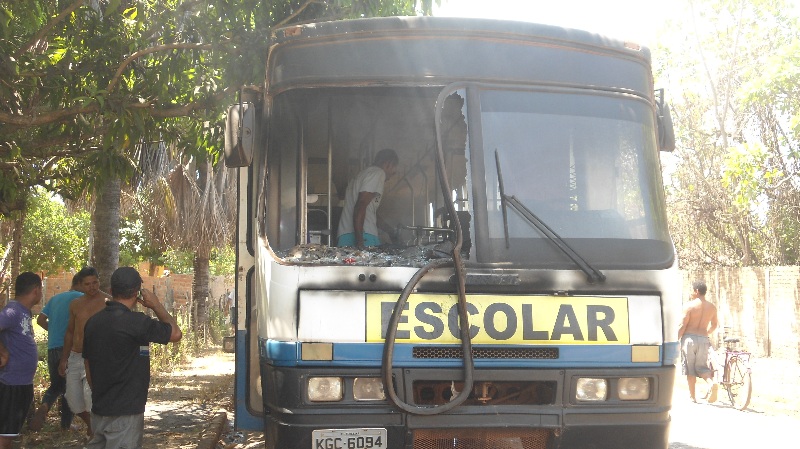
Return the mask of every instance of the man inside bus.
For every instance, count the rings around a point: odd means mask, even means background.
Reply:
[[[696,403],[695,389],[697,376],[703,378],[706,382],[711,384],[708,399],[709,404],[715,402],[717,398],[718,385],[713,378],[714,373],[710,362],[709,351],[711,347],[710,336],[718,326],[717,309],[713,304],[705,299],[707,287],[704,281],[695,281],[692,285],[692,292],[691,299],[684,308],[684,316],[678,332],[678,337],[681,342],[681,348],[683,363],[683,370],[687,378],[691,400]]]
[[[376,154],[372,165],[364,169],[348,184],[345,195],[345,201],[338,227],[337,246],[354,246],[360,249],[381,244],[378,234],[379,227],[388,233],[392,230],[377,217],[377,210],[380,204],[385,182],[395,174],[399,160],[397,153],[391,149],[383,149]]]

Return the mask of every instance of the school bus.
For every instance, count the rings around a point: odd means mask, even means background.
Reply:
[[[659,153],[674,149],[674,133],[663,91],[654,88],[649,49],[579,30],[512,21],[419,17],[392,17],[308,24],[277,29],[271,35],[264,84],[240,91],[239,103],[229,109],[225,156],[228,167],[240,167],[237,252],[236,427],[264,430],[266,447],[279,449],[578,448],[666,448],[676,363],[679,357],[677,330],[680,287],[675,250],[668,232]],[[335,246],[346,185],[383,148],[395,149],[399,157],[396,175],[385,182],[377,215],[389,228],[379,236],[383,244],[363,249]]]

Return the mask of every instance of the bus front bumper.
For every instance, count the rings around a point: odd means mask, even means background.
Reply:
[[[346,379],[380,376],[380,371],[370,368],[324,368],[278,367],[262,363],[262,380],[265,393],[265,435],[268,449],[418,449],[441,448],[493,449],[499,447],[510,449],[616,449],[621,448],[666,449],[668,445],[671,401],[675,370],[673,366],[638,369],[614,369],[521,370],[493,369],[476,371],[476,381],[517,381],[521,378],[556,381],[555,398],[552,403],[537,405],[463,405],[443,414],[425,415],[406,413],[387,401],[354,403],[351,386]],[[634,375],[652,378],[651,399],[634,404],[615,401],[592,404],[575,402],[575,379],[588,376],[610,378]],[[304,387],[309,377],[334,375],[345,379],[344,398],[341,402],[311,403],[303,399],[307,394]],[[445,369],[404,368],[395,370],[396,388],[401,397],[410,398],[415,379],[458,378],[458,373]],[[381,444],[376,446],[376,435],[381,435]]]
[[[475,416],[445,415],[434,418],[419,419],[412,417],[405,419],[399,414],[373,414],[354,417],[348,414],[345,420],[341,415],[334,417],[293,417],[289,415],[275,416],[271,414],[266,417],[266,447],[274,449],[374,449],[378,446],[353,443],[349,448],[346,440],[323,439],[315,438],[313,431],[323,429],[385,429],[386,439],[382,447],[394,449],[445,448],[492,449],[498,447],[510,449],[602,449],[634,448],[639,449],[664,449],[668,448],[669,416],[660,414],[619,414],[612,418],[619,423],[609,423],[608,415],[600,422],[593,416],[575,416],[568,419],[574,423],[555,427],[538,424],[558,420],[550,415],[489,415]]]

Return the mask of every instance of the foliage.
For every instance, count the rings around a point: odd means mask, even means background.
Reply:
[[[158,344],[150,344],[151,372],[166,372],[197,355],[198,351],[198,347],[189,324],[190,322],[185,314],[180,314],[172,312],[178,323],[183,335],[181,341],[164,345]]]
[[[133,156],[139,143],[161,141],[180,144],[180,152],[218,159],[222,133],[222,107],[234,101],[234,95],[242,86],[257,84],[263,80],[267,43],[272,27],[301,22],[382,15],[411,14],[431,11],[432,0],[279,0],[267,2],[259,0],[228,1],[138,0],[0,0],[0,174],[0,210],[13,208],[21,188],[40,184],[66,198],[78,198],[92,183],[102,183],[105,177],[118,176],[127,181],[133,174]],[[90,171],[95,176],[79,176]]]
[[[119,266],[136,266],[141,262],[148,262],[154,265],[164,265],[163,253],[162,249],[163,245],[158,239],[151,236],[141,220],[138,217],[137,211],[134,211],[131,215],[121,218],[120,233],[120,255]]]
[[[34,388],[38,391],[44,392],[49,385],[49,370],[47,365],[48,349],[48,335],[46,331],[37,325],[34,325],[34,338],[36,342],[38,358],[36,370],[34,376]]]
[[[194,256],[192,252],[173,249],[168,249],[164,254],[164,258],[163,258],[165,266],[174,274],[191,274],[193,270],[193,262]]]
[[[228,246],[214,248],[212,251],[212,257],[210,261],[210,274],[214,276],[226,276],[231,277],[235,275],[236,263],[235,253],[232,247]]]
[[[232,276],[235,272],[235,253],[231,247],[226,246],[212,249],[210,263],[210,274],[214,276]],[[170,269],[172,274],[191,274],[193,270],[194,253],[189,251],[173,249],[168,249],[163,255],[164,265]]]
[[[212,308],[210,312],[209,326],[211,338],[207,338],[202,329],[191,326],[191,318],[187,310],[173,312],[183,333],[181,342],[164,345],[156,344],[150,344],[151,372],[166,372],[198,355],[203,349],[220,345],[222,336],[228,335],[229,326],[223,313],[217,308]]]
[[[690,0],[685,20],[668,29],[685,31],[664,37],[664,48],[655,50],[654,55],[666,55],[665,59],[656,62],[658,83],[670,86],[678,147],[666,185],[672,232],[683,268],[800,264],[800,226],[800,150],[798,146],[800,115],[800,77],[797,52],[800,47],[800,29],[796,9],[783,0]]]
[[[104,285],[118,261],[119,189],[138,190],[146,174],[145,165],[153,166],[151,147],[168,148],[179,164],[192,163],[200,171],[205,164],[219,164],[222,141],[222,107],[235,101],[236,92],[262,83],[271,28],[310,21],[399,14],[430,13],[433,0],[278,0],[274,1],[184,0],[0,0],[0,214],[7,215],[24,208],[24,195],[31,186],[42,186],[68,200],[85,199],[86,191],[97,194],[92,257]],[[206,208],[196,208],[191,221],[200,223],[201,232],[187,233],[209,244],[198,246],[198,261],[205,262],[220,230],[219,221],[207,220]],[[204,185],[200,184],[200,200],[212,199]],[[155,242],[164,232],[151,234]]]
[[[84,212],[68,213],[63,203],[55,200],[45,191],[38,188],[28,200],[28,212],[23,231],[22,270],[55,274],[63,270],[79,269],[86,263],[88,252],[88,238],[90,227],[90,218],[88,213]]]
[[[122,218],[120,225],[120,247],[119,266],[137,266],[140,262],[144,260],[141,256],[141,251],[144,241],[144,235],[140,222],[128,219]]]

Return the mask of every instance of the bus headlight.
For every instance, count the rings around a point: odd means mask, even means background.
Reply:
[[[381,378],[355,378],[353,385],[353,395],[355,400],[360,401],[366,401],[385,400],[386,396],[385,396],[383,384]]]
[[[645,400],[649,399],[650,393],[650,385],[649,378],[643,377],[637,377],[635,378],[620,378],[618,385],[618,395],[621,400],[633,401],[634,400]]]
[[[578,378],[576,386],[576,399],[579,401],[605,401],[607,397],[607,380],[600,378]]]
[[[342,378],[338,377],[311,377],[308,379],[307,390],[308,400],[314,402],[330,402],[343,400],[343,385]]]

